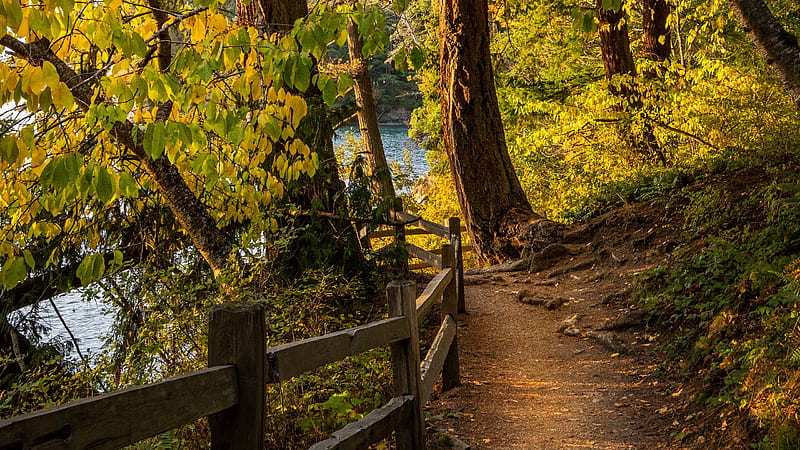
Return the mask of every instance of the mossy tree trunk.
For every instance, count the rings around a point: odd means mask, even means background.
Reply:
[[[288,201],[307,211],[311,211],[313,215],[294,218],[291,226],[303,230],[288,251],[289,257],[283,269],[288,273],[298,273],[310,267],[337,265],[342,269],[355,270],[361,266],[363,261],[355,231],[348,221],[326,219],[313,216],[314,211],[334,212],[346,217],[345,185],[339,176],[338,166],[333,147],[333,123],[327,107],[317,86],[312,84],[303,94],[308,107],[307,115],[301,121],[295,135],[318,155],[319,165],[313,177],[303,176],[288,186]],[[255,26],[269,35],[287,33],[296,21],[308,14],[307,0],[254,0],[249,4],[237,0],[238,24],[248,26]],[[311,72],[316,73],[316,66]]]
[[[622,7],[618,10],[606,9],[602,7],[602,0],[597,0],[597,14],[599,31],[601,55],[606,77],[609,82],[617,75],[628,75],[632,77],[636,77],[636,69],[630,46],[629,34],[627,24],[627,15]],[[636,102],[635,91],[629,86],[616,87],[610,84],[611,94],[619,96],[628,103]]]
[[[639,90],[635,84],[637,73],[636,67],[631,49],[628,26],[628,17],[623,4],[616,10],[603,8],[601,0],[597,0],[596,6],[599,30],[601,56],[606,76],[611,94],[619,98],[619,102],[614,107],[616,112],[640,114],[643,106]],[[620,139],[625,142],[644,159],[657,159],[666,164],[664,154],[659,147],[651,124],[645,121],[640,132],[632,133],[626,124],[616,129]],[[614,77],[627,76],[627,79],[617,85],[614,81]]]
[[[671,7],[666,0],[642,0],[642,26],[643,30],[642,43],[642,51],[645,58],[655,63],[663,63],[669,59],[671,54],[671,31],[668,24]],[[642,133],[642,139],[648,155],[655,155],[662,163],[666,165],[666,158],[658,143],[654,130],[654,124],[649,120],[644,121]],[[644,71],[644,77],[648,79],[655,79],[663,76],[664,70],[663,66],[659,65],[653,68]],[[656,91],[655,96],[659,96]]]
[[[443,138],[462,211],[468,231],[481,259],[489,262],[518,257],[524,244],[519,235],[526,224],[543,220],[532,209],[517,177],[508,152],[494,84],[492,64],[490,54],[490,34],[486,0],[443,0],[440,21],[439,39],[440,47],[441,100],[443,124]]]

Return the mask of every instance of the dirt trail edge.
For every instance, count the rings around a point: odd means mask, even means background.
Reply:
[[[652,375],[658,363],[653,348],[656,337],[647,335],[637,323],[641,316],[629,301],[632,275],[662,259],[671,246],[667,231],[650,228],[639,214],[633,221],[619,214],[603,219],[602,228],[590,242],[560,246],[530,274],[526,271],[485,273],[467,276],[466,302],[469,314],[461,316],[459,341],[463,386],[439,395],[426,411],[433,426],[460,439],[474,449],[632,449],[679,448],[670,436],[678,424],[672,413],[676,395],[668,393],[666,382]]]

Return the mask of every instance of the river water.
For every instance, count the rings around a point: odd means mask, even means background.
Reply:
[[[78,290],[54,298],[54,303],[74,337],[81,352],[88,357],[102,350],[104,337],[109,331],[113,321],[112,315],[104,314],[105,305],[96,300],[84,300]],[[408,126],[381,126],[381,132],[387,158],[390,163],[394,162],[404,165],[410,164],[416,177],[426,173],[428,168],[424,151],[408,138]],[[43,302],[34,309],[30,307],[18,310],[9,317],[12,323],[24,316],[35,314],[37,322],[45,325],[49,330],[44,333],[44,340],[71,341],[71,337],[52,306],[47,302]],[[358,128],[354,126],[346,126],[337,131],[334,145],[345,146],[350,136],[358,136]],[[67,357],[76,361],[80,358],[74,349]]]

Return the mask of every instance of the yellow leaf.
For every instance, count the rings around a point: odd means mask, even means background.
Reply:
[[[31,167],[36,167],[42,164],[46,157],[46,152],[42,147],[38,146],[34,146],[31,150],[31,161],[30,163]]]
[[[192,88],[190,99],[193,104],[198,104],[205,101],[207,92],[206,88],[204,86],[196,85]]]
[[[207,22],[208,33],[216,35],[220,34],[228,28],[228,23],[225,17],[221,14],[217,13],[212,15],[208,18]]]
[[[199,17],[194,17],[190,28],[192,38],[196,43],[204,38],[206,32],[206,28],[204,20]]]
[[[74,97],[69,88],[63,83],[60,81],[52,92],[54,102],[56,105],[69,110],[74,106]]]
[[[16,31],[17,35],[22,36],[28,36],[30,33],[29,24],[29,20],[30,8],[23,8],[22,13],[22,20],[19,26]]]
[[[42,69],[38,67],[30,67],[23,76],[23,88],[27,93],[39,96],[47,86],[45,82],[44,75]]]
[[[43,78],[46,85],[52,87],[57,85],[60,81],[59,76],[56,69],[54,65],[48,61],[43,61],[41,68]]]

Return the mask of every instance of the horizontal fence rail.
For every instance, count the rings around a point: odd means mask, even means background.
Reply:
[[[439,270],[443,269],[442,268],[442,259],[441,257],[423,249],[412,244],[406,242],[406,246],[409,253],[410,254],[424,261],[429,265]]]
[[[447,317],[442,323],[440,328],[426,356],[421,365],[422,400],[425,404],[429,400],[435,384],[439,376],[442,371],[450,348],[455,339],[457,332],[457,325],[455,321],[452,317]]]
[[[429,399],[440,374],[442,391],[459,385],[457,314],[463,302],[463,276],[460,239],[461,227],[458,219],[451,219],[445,227],[400,211],[395,214],[395,220],[404,221],[388,234],[403,243],[405,235],[431,233],[451,240],[434,253],[407,243],[411,253],[441,270],[417,297],[415,283],[408,281],[390,283],[387,287],[390,318],[360,326],[266,349],[266,323],[264,306],[256,303],[226,303],[212,309],[209,322],[209,368],[157,382],[73,402],[0,421],[0,450],[24,450],[36,448],[117,448],[127,446],[207,416],[211,430],[211,449],[259,448],[264,442],[265,388],[268,383],[278,383],[319,367],[380,346],[390,345],[394,380],[394,397],[384,406],[376,409],[311,447],[315,449],[359,449],[379,441],[395,432],[397,449],[424,449],[424,420],[422,408]],[[419,325],[440,301],[441,320],[437,334],[424,360],[420,361]],[[406,223],[415,223],[423,231],[405,230]]]
[[[365,351],[401,340],[410,338],[410,333],[408,321],[405,317],[396,317],[349,329],[274,347],[267,350],[267,358],[269,362],[269,382],[276,383],[289,379],[305,372]]]
[[[383,439],[397,429],[401,427],[409,421],[414,400],[413,396],[406,395],[401,397],[396,397],[392,399],[384,406],[372,411],[359,421],[351,423],[331,435],[331,437],[312,446],[309,450],[329,450],[333,449],[348,450],[362,449]]]
[[[446,287],[453,280],[453,273],[452,268],[447,268],[438,274],[430,281],[421,295],[417,298],[416,303],[418,321],[421,323],[429,313],[435,303],[441,300]]]
[[[153,384],[129,388],[121,391],[75,401],[62,405],[11,418],[0,422],[0,449],[55,448],[118,448],[162,433],[205,416],[230,408],[238,403],[239,397],[236,387],[236,367],[222,365],[175,377]]]

